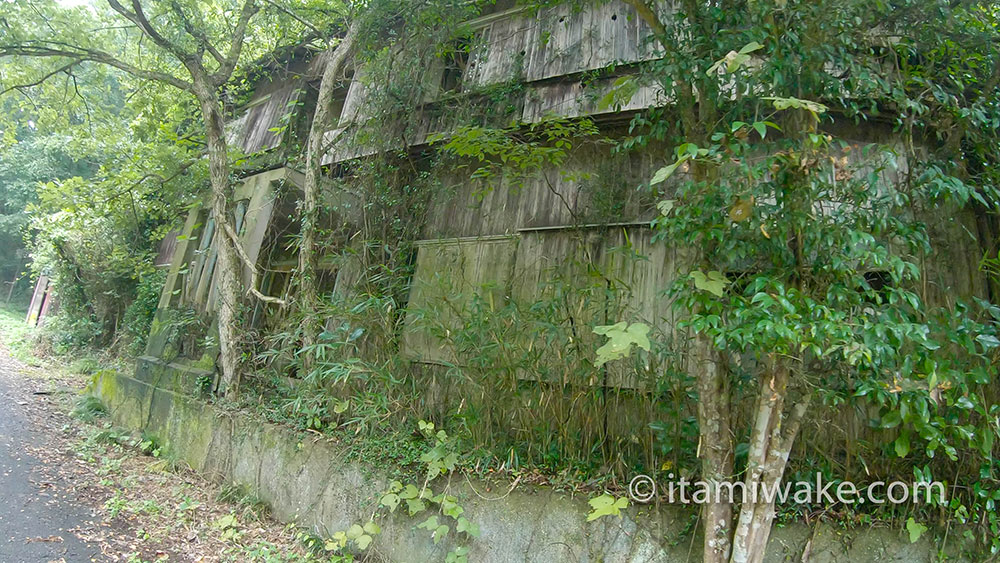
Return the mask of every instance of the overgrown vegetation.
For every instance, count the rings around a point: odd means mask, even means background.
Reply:
[[[423,460],[409,428],[453,450],[432,462],[510,475],[538,471],[553,485],[606,487],[616,493],[637,472],[767,484],[820,471],[829,479],[947,481],[948,502],[900,512],[874,506],[819,506],[780,510],[770,503],[711,503],[702,510],[705,561],[760,561],[773,520],[820,510],[846,522],[858,516],[888,519],[912,532],[927,524],[956,522],[980,554],[1000,554],[996,449],[998,324],[997,95],[996,13],[993,5],[922,0],[891,4],[812,2],[680,4],[669,14],[642,0],[626,1],[651,34],[644,46],[658,56],[585,73],[576,97],[618,117],[539,118],[524,124],[526,52],[512,53],[507,75],[479,87],[469,57],[484,38],[465,23],[491,7],[442,0],[419,5],[376,2],[325,18],[305,10],[349,42],[355,86],[366,91],[359,108],[316,129],[308,150],[331,148],[334,158],[300,207],[298,190],[285,181],[273,199],[279,214],[264,246],[258,286],[218,293],[227,314],[213,318],[207,282],[196,299],[161,312],[153,332],[165,342],[163,358],[212,368],[222,346],[228,391],[244,378],[238,404],[303,429],[338,436],[357,458],[391,463],[400,478],[381,500],[386,508],[431,501],[447,517],[454,507],[403,478]],[[163,124],[132,107],[105,120],[140,122],[114,144],[90,149],[100,168],[54,153],[61,169],[41,171],[45,186],[11,191],[11,199],[32,203],[34,267],[55,277],[63,313],[46,324],[55,352],[113,344],[133,355],[142,352],[163,279],[149,267],[155,241],[177,223],[177,210],[195,203],[206,173],[190,161],[200,153],[202,138],[191,102],[172,99]],[[215,171],[212,220],[198,221],[195,261],[209,280],[232,202],[218,200],[235,180]],[[469,208],[484,209],[483,221],[495,221],[521,198],[541,201],[528,224],[492,225],[489,251],[468,241],[490,229],[460,222]],[[985,278],[956,280],[940,272],[957,243],[951,228],[971,233]],[[365,548],[377,534],[375,523],[358,523],[323,549]],[[99,75],[94,87],[134,88],[142,109],[161,99],[127,78]],[[40,138],[21,117],[20,128],[5,132],[11,160]],[[311,92],[289,108],[282,127],[334,102]],[[320,155],[287,150],[283,165],[319,170]],[[245,172],[272,166],[275,154],[237,156]],[[641,93],[657,100],[639,112],[614,114]],[[613,494],[591,504],[598,517],[622,508]],[[452,529],[432,515],[421,524],[438,538]],[[502,266],[523,255],[541,258],[513,274]],[[58,125],[76,127],[82,105]],[[338,42],[322,44],[335,57]],[[149,174],[146,161],[165,167]]]

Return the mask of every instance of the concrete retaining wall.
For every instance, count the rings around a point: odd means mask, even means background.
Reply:
[[[192,468],[214,479],[248,486],[270,506],[278,519],[303,525],[324,536],[368,520],[388,482],[377,469],[361,463],[345,462],[343,449],[321,438],[264,422],[248,414],[222,410],[197,398],[197,373],[179,371],[152,358],[140,358],[134,377],[107,370],[96,374],[90,390],[107,405],[115,425],[155,435],[169,454],[188,463]],[[456,475],[448,487],[466,511],[465,516],[480,526],[482,536],[469,542],[469,561],[504,562],[521,561],[556,562],[682,562],[699,560],[700,539],[681,535],[688,524],[684,511],[633,506],[623,518],[607,517],[587,523],[587,499],[521,485],[507,495]],[[877,529],[847,531],[824,525],[814,530],[799,524],[775,529],[768,550],[768,561],[800,561],[808,541],[810,563],[842,561],[903,562],[932,561],[934,549],[926,539],[911,545],[899,530]],[[414,527],[427,516],[409,517],[398,512],[393,516],[379,520],[383,531],[371,546],[386,560],[402,562],[441,561],[453,546],[446,540],[435,546],[428,531]],[[434,486],[439,493],[444,485]]]

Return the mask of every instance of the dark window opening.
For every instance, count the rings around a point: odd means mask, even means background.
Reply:
[[[862,289],[865,294],[865,300],[873,304],[880,304],[886,302],[888,295],[888,289],[892,287],[892,280],[889,272],[876,270],[863,273],[865,285]]]
[[[462,41],[457,44],[450,50],[443,55],[444,63],[444,68],[441,83],[441,93],[457,92],[461,91],[462,81],[469,64],[469,56],[470,46],[468,41]]]

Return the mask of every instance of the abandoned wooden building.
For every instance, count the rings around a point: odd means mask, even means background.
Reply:
[[[668,102],[655,84],[640,84],[626,101],[608,103],[608,94],[643,63],[657,56],[648,28],[629,5],[617,0],[580,10],[565,4],[536,11],[516,8],[495,11],[469,22],[469,41],[444,56],[431,51],[414,75],[421,97],[398,129],[374,136],[364,125],[386,117],[373,111],[372,97],[384,96],[385,72],[400,72],[356,62],[334,100],[339,124],[328,133],[324,226],[328,255],[322,262],[321,285],[327,299],[356,303],[370,293],[365,282],[385,285],[384,276],[395,276],[396,299],[380,306],[395,319],[382,335],[367,327],[354,347],[389,349],[411,367],[411,377],[424,378],[428,403],[441,412],[468,407],[467,392],[492,401],[472,380],[485,359],[467,357],[476,343],[467,326],[469,316],[492,319],[519,349],[518,360],[502,366],[510,381],[503,408],[479,416],[477,425],[504,424],[526,428],[551,411],[550,434],[632,452],[648,451],[657,414],[649,395],[654,374],[668,368],[672,356],[664,349],[601,370],[567,359],[574,349],[593,350],[602,342],[586,328],[627,319],[650,324],[655,342],[670,343],[674,311],[663,293],[670,285],[684,249],[653,240],[650,222],[657,214],[658,193],[636,189],[670,159],[663,146],[618,153],[596,137],[622,138],[634,114]],[[295,241],[301,177],[298,155],[303,126],[288,109],[314,106],[318,79],[307,51],[300,51],[271,66],[228,125],[230,145],[251,157],[235,190],[235,222],[245,253],[257,268],[244,267],[243,282],[278,300],[294,300]],[[214,288],[216,231],[207,205],[192,211],[177,239],[158,313],[136,376],[182,389],[215,372],[215,348],[209,327],[217,296]],[[432,156],[464,124],[515,124],[524,130],[586,116],[601,135],[574,129],[565,157],[521,174],[507,172],[471,177],[481,164],[472,159],[459,166],[439,166]],[[376,268],[368,244],[371,230],[393,228],[368,216],[381,201],[370,197],[370,185],[356,180],[374,154],[401,154],[413,167],[393,173],[436,185],[436,193],[413,209],[417,226],[399,231],[410,237],[405,256],[392,256],[392,267]],[[977,270],[980,251],[965,234],[976,229],[972,218],[959,213],[936,221],[931,234],[949,242],[950,251],[927,269],[927,279],[943,295],[980,295],[985,283]],[[287,314],[279,305],[249,298],[244,320],[247,338],[262,339],[278,330]],[[511,320],[545,309],[558,337],[534,335]],[[845,134],[859,143],[891,142],[889,129],[870,123]],[[336,314],[327,323],[328,337],[346,329],[349,340],[361,325]],[[581,401],[554,399],[543,390],[552,383],[579,390]],[[486,96],[505,110],[499,117],[476,101]],[[504,319],[498,311],[513,307],[520,312]],[[302,376],[290,368],[285,374],[291,381]],[[584,424],[601,416],[605,424]]]

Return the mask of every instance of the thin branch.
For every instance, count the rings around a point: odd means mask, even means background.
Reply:
[[[237,255],[244,264],[251,271],[251,279],[247,289],[247,293],[252,295],[263,302],[277,304],[282,307],[288,306],[288,302],[282,299],[262,294],[257,288],[258,272],[256,265],[248,256],[242,246],[237,235],[228,221],[222,221],[223,231],[231,241]]]
[[[194,26],[181,7],[176,1],[172,1],[170,6],[180,19],[186,33],[197,40],[202,49],[207,51],[220,65],[224,63],[225,59],[221,54],[211,43],[205,33]]]
[[[297,15],[287,8],[278,4],[272,0],[264,0],[264,2],[272,6],[304,26],[312,30],[318,37],[322,38],[324,35],[322,31],[306,20]]]
[[[130,11],[123,6],[116,0],[107,0],[110,7],[115,11],[136,25],[144,34],[148,36],[158,45],[179,58],[184,59],[189,58],[190,54],[186,53],[176,45],[170,42],[159,33],[150,23],[143,11],[141,4],[139,0],[132,0],[131,3],[134,11]]]
[[[105,64],[137,77],[165,83],[185,91],[192,91],[192,84],[177,77],[164,72],[144,69],[123,61],[103,51],[57,42],[46,42],[39,44],[26,44],[0,45],[0,58],[12,56],[45,57],[63,57],[71,59],[76,59],[80,62],[89,61]]]
[[[245,0],[237,25],[233,33],[233,40],[228,54],[216,72],[210,76],[213,85],[217,88],[221,86],[230,79],[232,73],[235,68],[240,56],[246,36],[246,31],[251,18],[255,15],[258,10],[255,0]]]
[[[47,74],[36,81],[27,84],[15,85],[0,91],[0,97],[12,90],[26,90],[40,85],[50,78],[62,72],[68,71],[80,63],[82,59],[77,59]]]
[[[147,70],[125,62],[103,51],[52,41],[40,44],[28,44],[0,45],[0,58],[16,56],[31,57],[62,57],[105,64],[137,77],[164,83],[189,92],[191,91],[191,83],[180,79],[173,75],[154,70]]]

